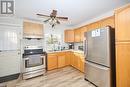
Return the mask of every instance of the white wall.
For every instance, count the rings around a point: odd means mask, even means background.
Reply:
[[[20,68],[23,66],[19,65],[22,63],[22,53],[21,55],[17,54],[20,53],[19,50],[15,50],[17,51],[4,51],[0,53],[0,65],[1,63],[0,67],[1,65],[0,70],[1,70],[0,74],[0,77],[3,76],[14,74],[19,73],[21,72]],[[12,29],[16,29],[20,32],[19,34],[20,38],[19,36],[20,41],[22,37],[23,23],[23,19],[21,19],[14,17],[0,17],[0,26],[1,30],[4,29],[8,29],[8,30]],[[4,25],[5,27],[5,28],[3,27]],[[22,47],[18,48],[19,49]],[[1,31],[0,33],[2,33]],[[19,43],[18,45],[20,45]]]
[[[23,19],[15,17],[0,17],[0,24],[6,25],[15,26],[23,27]]]

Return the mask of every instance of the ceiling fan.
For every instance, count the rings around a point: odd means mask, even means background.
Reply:
[[[39,14],[35,14],[41,17],[47,17],[48,19],[43,22],[48,23],[49,21],[49,23],[52,27],[53,28],[56,24],[60,24],[60,21],[59,20],[67,21],[68,19],[68,17],[57,17],[57,10],[53,10],[50,15]]]

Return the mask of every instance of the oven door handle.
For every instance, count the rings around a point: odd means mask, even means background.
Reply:
[[[46,56],[41,56],[39,57],[44,58]]]
[[[24,58],[24,60],[29,60],[29,58]]]
[[[42,61],[42,64],[45,64],[45,56],[40,56]]]

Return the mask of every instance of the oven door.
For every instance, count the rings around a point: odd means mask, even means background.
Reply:
[[[28,72],[41,69],[45,68],[46,63],[45,65],[46,61],[45,63],[45,56],[43,56],[39,54],[37,55],[29,55],[25,58],[24,59],[24,63],[23,61],[24,65],[24,72]]]

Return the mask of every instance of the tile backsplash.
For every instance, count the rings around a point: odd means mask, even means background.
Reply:
[[[74,43],[74,50],[80,50],[78,48],[79,46],[83,46],[83,42],[79,42],[81,43]]]
[[[44,46],[44,40],[42,39],[39,40],[35,39],[29,39],[31,40],[27,39],[23,39],[23,47],[30,45],[33,46]]]

